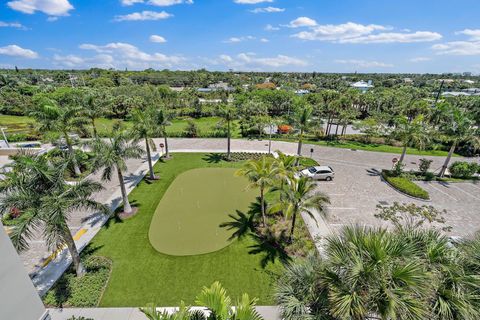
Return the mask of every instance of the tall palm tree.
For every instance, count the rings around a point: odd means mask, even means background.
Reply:
[[[80,176],[81,172],[77,162],[74,156],[73,143],[69,133],[74,132],[81,132],[85,131],[85,127],[88,123],[88,119],[82,115],[83,108],[78,105],[67,105],[60,107],[52,100],[43,100],[40,106],[31,112],[30,114],[39,124],[38,130],[41,132],[56,132],[61,134],[65,141],[72,159],[74,168],[75,175]]]
[[[258,160],[250,160],[245,163],[242,168],[237,171],[236,174],[238,176],[244,176],[250,181],[249,188],[260,188],[260,196],[261,210],[263,222],[264,227],[266,225],[265,204],[265,193],[267,189],[274,186],[276,177],[279,171],[277,167],[275,166],[272,158],[266,157],[265,156]]]
[[[149,177],[152,181],[156,178],[154,172],[151,153],[151,150],[156,151],[156,147],[153,138],[155,134],[158,130],[157,126],[155,122],[156,118],[156,111],[153,107],[149,107],[145,110],[141,110],[137,109],[131,112],[131,117],[133,124],[131,131],[132,137],[137,141],[144,140],[146,148],[147,158],[148,163],[149,167]]]
[[[127,169],[126,160],[129,159],[140,159],[144,153],[144,150],[138,145],[138,141],[132,141],[129,133],[122,129],[117,123],[113,129],[112,135],[107,139],[94,139],[86,144],[90,147],[94,154],[92,167],[97,171],[103,168],[102,179],[111,181],[113,172],[116,171],[120,185],[124,205],[123,209],[125,213],[132,213],[132,208],[128,199],[128,195],[125,187],[124,174]]]
[[[274,162],[274,163],[278,170],[277,177],[280,183],[279,187],[282,191],[286,183],[288,183],[289,179],[293,178],[296,171],[297,165],[297,157],[285,154],[280,151],[276,151],[278,155]],[[282,199],[282,193],[280,193],[280,199]]]
[[[27,240],[32,238],[35,231],[41,229],[47,244],[51,249],[57,249],[66,245],[71,255],[77,276],[83,275],[84,269],[81,263],[79,253],[68,225],[69,216],[76,210],[95,210],[108,214],[109,210],[106,206],[91,199],[93,194],[101,190],[102,186],[98,183],[85,179],[73,185],[67,184],[64,178],[64,173],[67,163],[52,163],[44,156],[22,154],[14,157],[15,162],[11,166],[12,170],[5,174],[6,178],[0,183],[0,192],[2,196],[2,201],[0,205],[0,212],[7,213],[17,209],[21,214],[14,226],[11,238],[13,245],[20,251],[28,249],[29,245]]]
[[[393,137],[401,141],[403,147],[401,156],[399,160],[399,164],[402,164],[406,155],[407,149],[409,146],[418,148],[422,149],[429,143],[430,139],[430,132],[426,122],[425,123],[424,118],[421,114],[410,121],[404,116],[399,116],[396,120],[395,128],[392,134]]]
[[[227,160],[230,160],[231,154],[231,133],[232,121],[235,119],[236,115],[235,108],[230,105],[227,104],[222,106],[221,105],[219,115],[222,119],[222,121],[226,123],[227,127]]]
[[[439,111],[441,114],[439,127],[446,140],[450,142],[451,144],[449,152],[439,174],[440,178],[444,176],[456,147],[462,142],[470,142],[474,148],[479,149],[480,147],[480,133],[479,129],[475,127],[475,123],[464,110],[456,106],[452,106],[448,104],[442,104]]]
[[[315,211],[325,217],[326,215],[326,204],[330,203],[329,197],[325,194],[316,190],[317,185],[314,181],[306,177],[291,177],[288,184],[282,189],[280,191],[282,195],[279,202],[271,207],[271,210],[279,212],[281,210],[286,217],[292,219],[289,240],[291,243],[295,230],[297,215],[304,213],[315,219]]]
[[[296,127],[299,131],[298,138],[298,143],[297,154],[299,157],[301,156],[303,140],[303,136],[306,131],[310,128],[312,119],[313,109],[309,106],[304,106],[294,114],[293,122]],[[297,165],[298,163],[298,159],[297,159]]]
[[[105,96],[101,96],[100,92],[94,90],[86,92],[84,99],[83,107],[83,111],[82,111],[86,118],[88,118],[92,127],[93,133],[93,138],[98,138],[98,133],[96,124],[96,120],[106,115],[107,111],[106,107],[108,103],[109,99]]]
[[[158,127],[159,133],[164,137],[165,153],[164,158],[170,158],[169,148],[167,134],[166,128],[171,125],[171,115],[163,108],[161,108],[156,112],[155,117],[155,123]]]

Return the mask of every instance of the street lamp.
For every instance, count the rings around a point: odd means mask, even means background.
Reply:
[[[2,132],[4,140],[8,148],[12,148],[11,147],[9,143],[4,130],[7,128],[0,128],[0,129]]]

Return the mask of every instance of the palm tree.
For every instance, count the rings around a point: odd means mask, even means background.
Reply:
[[[312,180],[306,177],[299,177],[301,178],[292,177],[283,189],[280,190],[282,196],[280,201],[271,207],[271,211],[282,211],[286,218],[292,218],[289,241],[292,242],[296,224],[297,215],[299,214],[306,213],[315,220],[315,211],[326,218],[326,209],[325,205],[330,203],[329,197],[325,194],[321,192],[315,191],[317,184]]]
[[[164,138],[165,149],[165,153],[164,158],[170,158],[169,148],[166,128],[171,125],[171,116],[165,109],[161,108],[162,109],[157,110],[155,117],[155,123],[158,127],[159,132]]]
[[[31,112],[30,114],[39,124],[39,131],[57,132],[62,134],[72,159],[74,168],[75,175],[80,176],[81,172],[77,162],[74,156],[73,143],[69,133],[74,132],[83,132],[85,127],[88,123],[88,119],[82,115],[83,110],[81,106],[71,104],[60,107],[52,100],[44,100],[40,107]]]
[[[146,308],[141,308],[141,311],[146,315],[149,320],[262,320],[262,318],[255,308],[257,299],[251,299],[247,293],[243,294],[234,307],[232,303],[232,299],[228,296],[226,291],[219,282],[215,282],[209,287],[204,287],[196,299],[196,304],[200,306],[205,307],[207,312],[200,310],[195,311],[185,305],[182,301],[180,306],[176,312],[172,313],[157,311],[155,306],[150,306]],[[208,313],[208,317],[205,315]]]
[[[156,147],[154,142],[153,137],[158,130],[155,122],[156,118],[156,110],[152,107],[150,107],[145,110],[141,110],[137,109],[131,112],[131,117],[133,124],[131,132],[133,138],[137,141],[142,139],[145,141],[147,157],[149,168],[149,178],[152,180],[156,179],[154,172],[152,161],[151,150],[156,151]]]
[[[243,167],[236,172],[236,176],[244,176],[250,181],[249,188],[260,188],[260,196],[261,210],[263,222],[264,227],[266,225],[265,204],[265,193],[266,189],[275,185],[275,179],[278,173],[278,168],[274,165],[274,161],[270,158],[265,156],[258,160],[250,160],[245,163]]]
[[[96,120],[101,117],[105,116],[106,112],[107,112],[106,105],[108,101],[105,97],[101,97],[99,92],[95,91],[90,91],[85,94],[83,109],[83,115],[90,120],[90,124],[93,130],[93,138],[97,138],[98,134],[96,124]]]
[[[279,185],[280,190],[283,190],[285,184],[293,177],[295,173],[295,169],[297,168],[297,157],[293,156],[287,155],[280,151],[276,151],[278,155],[274,162],[274,163],[278,170],[277,174],[277,178],[278,178],[280,182],[280,187]],[[282,193],[280,193],[280,197],[282,200]]]
[[[231,130],[232,122],[235,118],[236,116],[235,109],[230,105],[223,105],[220,109],[219,115],[222,119],[222,121],[226,123],[227,127],[227,160],[230,160],[231,152]]]
[[[123,209],[125,213],[132,213],[132,208],[129,202],[124,180],[124,174],[127,169],[126,160],[129,159],[140,159],[144,153],[144,150],[138,145],[138,141],[130,141],[130,135],[120,127],[117,123],[114,127],[112,135],[106,140],[96,138],[86,144],[90,147],[94,154],[92,167],[97,171],[103,168],[102,180],[111,180],[113,171],[116,171],[120,185],[124,205]]]
[[[396,119],[396,125],[394,131],[392,132],[392,136],[397,139],[401,141],[403,147],[401,156],[398,163],[401,164],[403,163],[408,147],[411,146],[423,149],[430,140],[430,133],[426,123],[423,116],[419,115],[410,122],[406,117],[401,116]]]
[[[109,209],[104,205],[92,200],[91,196],[102,189],[101,184],[85,179],[73,185],[67,184],[64,178],[64,173],[67,163],[51,163],[46,156],[22,154],[14,157],[15,162],[11,165],[12,171],[5,173],[6,178],[0,183],[0,192],[3,196],[0,206],[0,212],[7,213],[13,210],[19,211],[21,214],[14,226],[11,238],[13,245],[20,251],[28,249],[29,245],[27,240],[32,238],[35,231],[41,229],[46,242],[50,249],[58,249],[66,245],[71,255],[77,276],[83,275],[84,269],[81,263],[79,253],[68,225],[69,216],[76,210],[93,210],[109,214]]]
[[[295,113],[293,120],[293,122],[297,129],[299,130],[298,141],[297,156],[301,157],[303,138],[304,133],[310,128],[311,124],[311,120],[313,112],[313,109],[309,106],[305,106]],[[299,160],[300,159],[297,159],[297,165]]]
[[[470,142],[475,149],[480,149],[480,134],[479,129],[475,127],[475,122],[470,118],[468,114],[458,107],[447,104],[443,104],[439,106],[439,112],[441,113],[440,120],[440,130],[445,137],[445,139],[451,143],[451,147],[439,174],[440,178],[444,176],[456,147],[462,142]]]

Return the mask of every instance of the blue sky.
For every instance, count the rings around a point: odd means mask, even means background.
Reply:
[[[352,72],[429,72],[434,73],[471,71],[480,74],[480,0],[404,0],[400,1],[384,0],[195,0],[5,0],[0,5],[0,67],[75,69],[96,67],[137,70],[148,68],[182,70],[203,68],[214,70]]]

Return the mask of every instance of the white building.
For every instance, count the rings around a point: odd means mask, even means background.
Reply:
[[[356,82],[352,84],[351,83],[351,87],[358,89],[363,92],[365,92],[372,88],[374,88],[374,85],[373,85],[371,80],[370,80],[367,82],[366,82],[362,80],[357,82]]]

